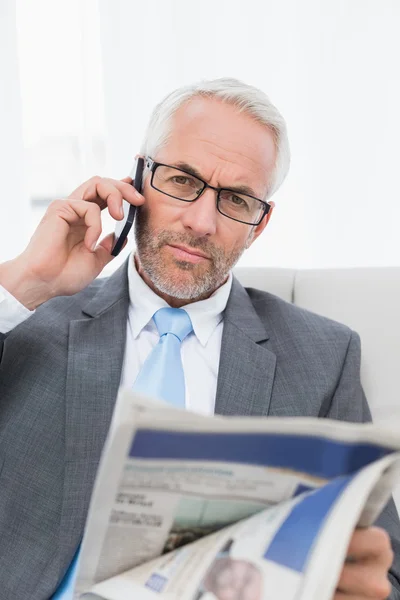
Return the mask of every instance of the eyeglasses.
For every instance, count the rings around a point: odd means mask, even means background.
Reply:
[[[146,157],[146,166],[151,172],[151,178],[150,183],[153,188],[173,198],[186,202],[193,202],[199,198],[206,188],[210,188],[217,192],[217,209],[222,215],[239,222],[250,225],[258,225],[271,208],[269,204],[252,196],[229,189],[213,187],[198,177],[183,169],[153,161],[150,157]]]

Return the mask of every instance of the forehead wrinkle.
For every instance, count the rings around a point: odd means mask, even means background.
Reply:
[[[257,165],[256,161],[251,160],[252,165],[250,170],[257,176],[258,180],[261,173],[263,182],[258,181],[256,182],[250,178],[248,174],[242,173],[236,174],[233,172],[231,180],[227,182],[218,180],[214,182],[216,187],[232,188],[241,184],[253,190],[252,196],[262,197],[268,192],[268,181],[265,181],[265,169],[262,169],[261,165]],[[185,154],[188,158],[184,161],[196,169],[204,180],[211,184],[216,172],[221,170],[218,166],[214,167],[211,173],[205,173],[204,169],[200,168],[195,156],[190,153]],[[223,158],[212,149],[215,149],[215,145],[211,143],[211,149],[208,153],[214,156],[220,161],[233,166],[233,171],[237,171],[238,164],[233,160],[227,158]],[[236,153],[231,151],[231,154],[235,154],[242,156],[240,152]],[[246,155],[242,155],[247,159],[249,158]],[[257,189],[261,189],[258,193]]]
[[[199,138],[199,142],[211,147],[210,149],[210,153],[225,161],[226,162],[230,162],[234,164],[233,160],[223,158],[215,152],[215,148],[220,148],[223,152],[227,152],[228,154],[237,155],[242,158],[244,158],[248,161],[257,165],[257,161],[249,156],[247,153],[239,150],[232,150],[227,147],[217,143],[216,141],[210,141],[209,139],[205,139]],[[272,166],[270,165],[271,161],[268,161],[268,167]]]

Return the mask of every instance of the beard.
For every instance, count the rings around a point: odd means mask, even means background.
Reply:
[[[136,254],[140,266],[155,288],[160,292],[176,299],[193,301],[207,298],[224,283],[228,276],[230,271],[237,262],[247,246],[247,243],[235,246],[226,251],[212,242],[207,237],[197,237],[187,233],[181,233],[152,228],[149,222],[149,213],[143,208],[139,208],[136,213],[135,224]],[[163,248],[168,245],[182,245],[204,252],[209,258],[199,264],[177,259],[169,255],[165,256]]]

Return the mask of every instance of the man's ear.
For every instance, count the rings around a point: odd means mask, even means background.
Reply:
[[[260,224],[253,228],[249,237],[246,245],[246,249],[250,247],[255,240],[259,237],[266,227],[269,222],[276,204],[272,201],[268,203],[271,207],[268,213],[262,220]]]

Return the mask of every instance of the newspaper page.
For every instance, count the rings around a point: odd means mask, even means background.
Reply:
[[[146,581],[141,583],[143,598],[154,597],[155,589],[148,585],[148,562],[160,556],[171,565],[180,564],[185,573],[191,571],[182,557],[190,556],[199,572],[189,576],[193,584],[205,572],[197,553],[205,557],[219,546],[218,555],[227,556],[227,543],[234,553],[242,545],[243,527],[253,527],[261,533],[263,554],[255,558],[262,577],[269,559],[265,555],[270,536],[286,555],[292,555],[293,539],[285,539],[289,532],[299,540],[304,538],[303,534],[296,537],[293,523],[306,522],[317,514],[310,504],[312,498],[325,498],[325,508],[313,530],[307,523],[309,545],[306,562],[302,564],[303,573],[312,548],[325,526],[325,520],[335,503],[352,490],[364,466],[387,460],[397,464],[393,454],[400,446],[396,432],[383,432],[373,425],[359,425],[307,418],[285,419],[269,418],[203,417],[154,403],[123,389],[119,395],[115,416],[103,454],[93,494],[79,563],[76,598],[99,583],[136,568],[134,578],[142,568]],[[389,483],[378,487],[364,516],[360,509],[349,526],[349,536],[356,522],[373,522],[386,503],[394,483],[394,466]],[[204,592],[196,590],[188,596],[166,591],[162,598],[218,598],[215,592],[207,591],[207,583],[203,583]],[[292,573],[299,587],[299,571],[281,563],[280,567]],[[283,582],[295,590],[287,573]],[[238,562],[235,570],[246,570],[246,564]],[[162,581],[155,570],[152,581]],[[301,520],[296,512],[304,505]],[[172,552],[185,544],[184,549]],[[264,519],[262,526],[256,519]]]
[[[372,497],[384,472],[398,475],[399,454],[384,458],[363,469],[356,475],[338,479],[312,493],[308,493],[271,508],[191,544],[95,586],[89,594],[82,596],[86,600],[125,600],[130,597],[140,600],[226,600],[274,600],[278,597],[284,600],[331,600],[345,556],[347,546],[355,525],[362,517],[363,507],[369,504],[369,511],[373,505]],[[337,535],[340,522],[340,536]]]

